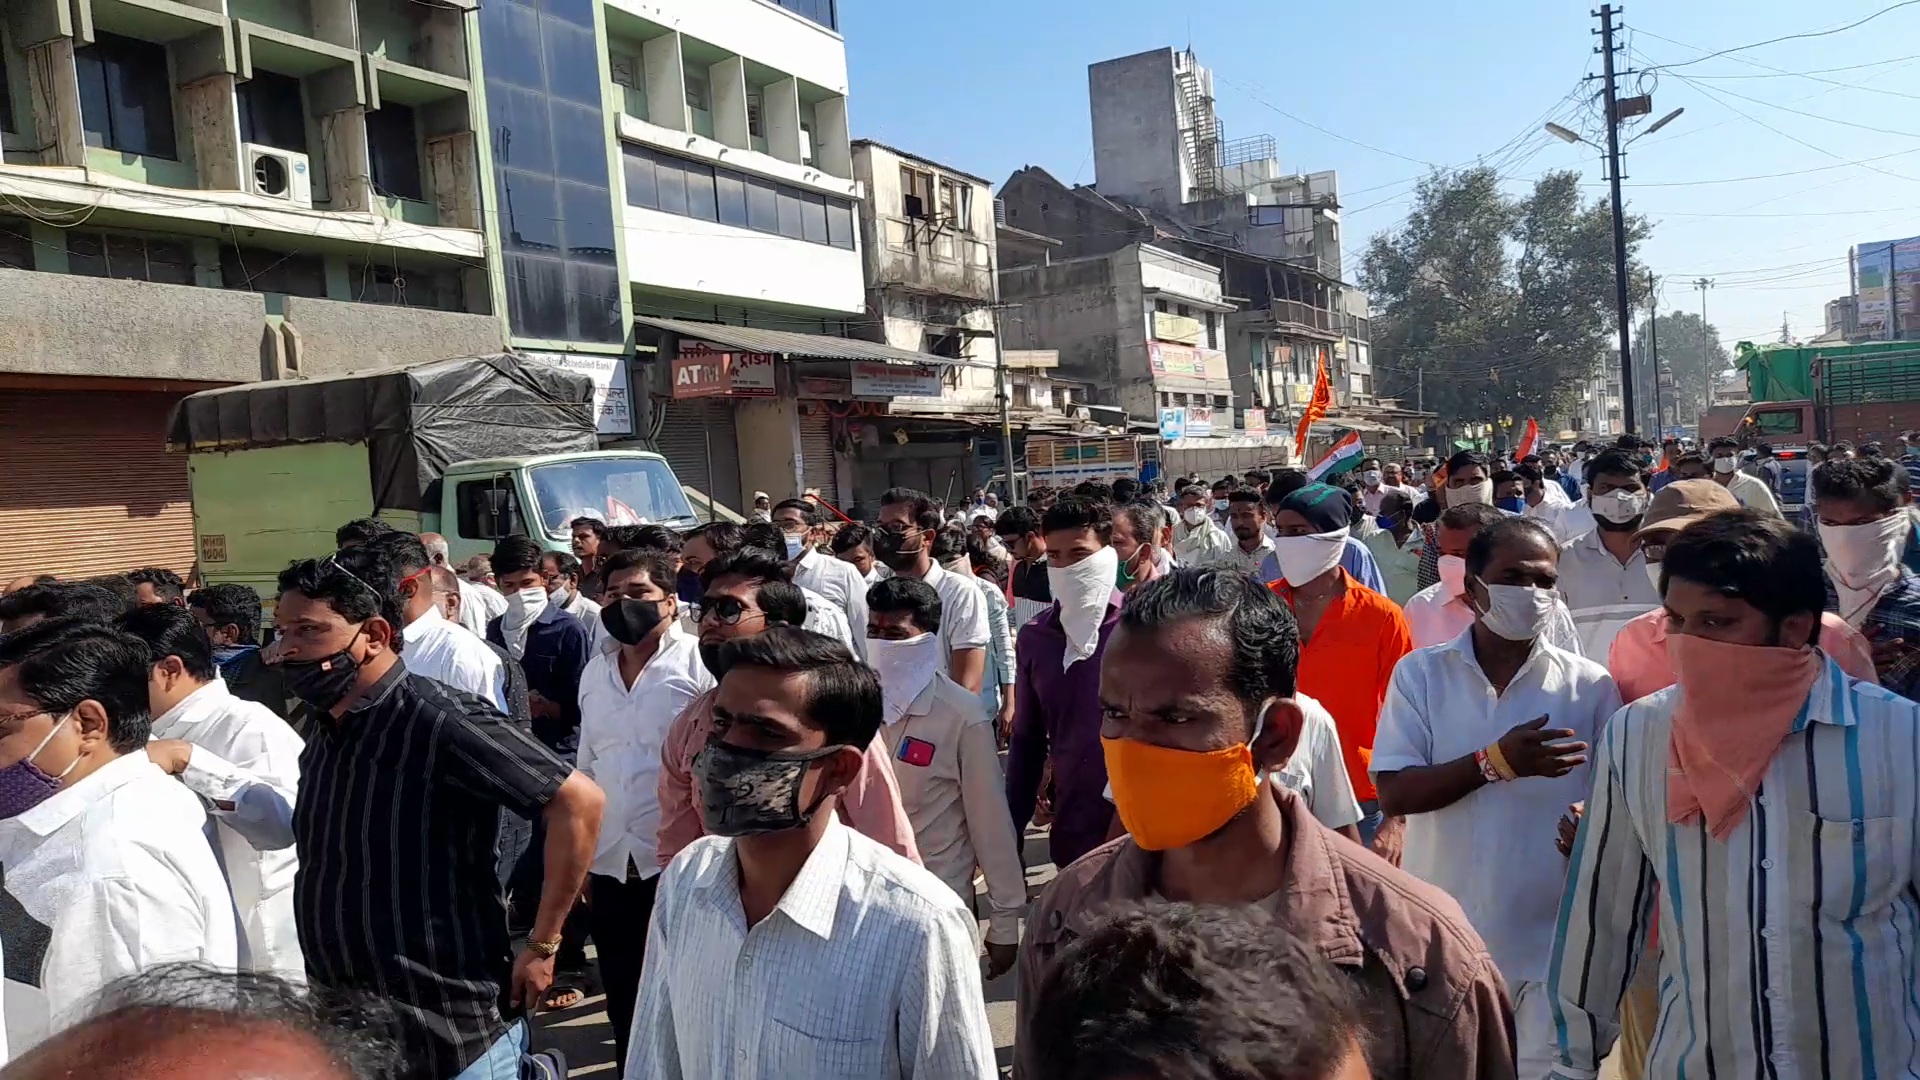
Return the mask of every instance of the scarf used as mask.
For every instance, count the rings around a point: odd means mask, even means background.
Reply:
[[[1109,547],[1104,547],[1069,567],[1048,565],[1047,570],[1051,592],[1059,608],[1061,624],[1066,637],[1063,670],[1091,656],[1097,648],[1101,627],[1104,622],[1113,592],[1118,566],[1118,555]]]
[[[1881,594],[1900,579],[1904,546],[1913,527],[1911,515],[1903,511],[1897,511],[1887,517],[1863,524],[1842,526],[1819,524],[1818,532],[1827,556],[1828,576],[1835,588],[1839,612],[1853,628],[1859,629],[1874,609]]]
[[[924,633],[916,637],[904,640],[869,638],[866,643],[868,660],[877,673],[883,689],[883,721],[890,726],[904,718],[906,711],[938,674],[942,653],[937,634]]]
[[[1666,638],[1667,653],[1676,678],[1679,696],[1672,715],[1668,761],[1668,821],[1680,825],[1702,817],[1713,838],[1724,841],[1743,819],[1769,765],[1790,732],[1823,666],[1822,655],[1813,649],[1739,645],[1674,632]]]
[[[501,633],[507,649],[512,659],[519,660],[523,656],[530,627],[544,612],[551,601],[546,590],[537,586],[507,595],[507,610],[501,617]]]

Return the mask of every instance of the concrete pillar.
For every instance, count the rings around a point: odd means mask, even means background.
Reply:
[[[235,75],[222,73],[209,76],[178,87],[181,114],[185,119],[199,186],[203,190],[243,191],[243,165],[240,152],[240,134],[236,101]]]
[[[743,57],[731,56],[709,67],[709,82],[712,101],[714,132],[717,140],[729,146],[747,150],[750,146],[747,94]]]
[[[642,46],[642,55],[648,111],[647,120],[654,125],[677,131],[690,130],[680,38],[676,32],[647,40]]]
[[[39,156],[40,164],[77,167],[85,164],[86,150],[72,38],[57,38],[25,49],[28,68],[34,129],[43,146]]]
[[[356,106],[323,113],[319,118],[324,151],[329,210],[367,212],[372,211],[371,162],[366,138],[365,106]]]
[[[473,132],[467,131],[431,136],[426,140],[427,180],[430,201],[435,205],[438,225],[478,230],[482,227],[477,179],[477,167]]]
[[[829,174],[844,179],[853,179],[847,104],[845,97],[835,96],[813,105],[814,115],[813,133],[814,166]]]
[[[791,77],[765,86],[763,94],[763,115],[767,133],[768,151],[772,156],[794,164],[802,164],[803,150],[797,80]]]

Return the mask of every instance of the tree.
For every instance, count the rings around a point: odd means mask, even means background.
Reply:
[[[1522,197],[1503,193],[1495,170],[1482,168],[1434,172],[1420,182],[1414,207],[1400,228],[1371,238],[1359,273],[1375,311],[1373,351],[1388,392],[1410,401],[1417,395],[1446,422],[1524,423],[1528,415],[1544,419],[1566,415],[1597,365],[1610,360],[1615,331],[1611,215],[1604,200],[1583,201],[1577,172],[1548,172]],[[1628,218],[1629,256],[1648,233],[1644,218]],[[1645,280],[1630,269],[1629,282]]]
[[[1696,314],[1680,310],[1671,310],[1658,314],[1657,347],[1659,364],[1671,373],[1672,385],[1660,388],[1662,412],[1669,424],[1693,424],[1710,399],[1712,375],[1731,367],[1730,354],[1719,342],[1716,328]],[[1636,329],[1634,348],[1636,375],[1640,374],[1641,359],[1653,360],[1655,342],[1649,339],[1649,323],[1643,318]],[[1651,382],[1637,377],[1640,394],[1651,394]],[[1643,398],[1644,404],[1636,403],[1651,416],[1653,405],[1651,398]]]

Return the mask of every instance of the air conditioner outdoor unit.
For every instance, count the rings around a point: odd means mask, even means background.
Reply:
[[[243,144],[247,172],[245,182],[250,193],[287,202],[291,205],[306,208],[312,208],[311,180],[308,155],[257,144]]]

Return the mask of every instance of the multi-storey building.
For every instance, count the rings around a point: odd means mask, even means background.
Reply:
[[[85,574],[153,563],[188,572],[195,559],[185,460],[163,452],[165,419],[178,397],[199,388],[266,378],[312,376],[500,349],[503,332],[488,279],[467,0],[7,0],[0,24],[0,432],[0,579],[31,571]]]

